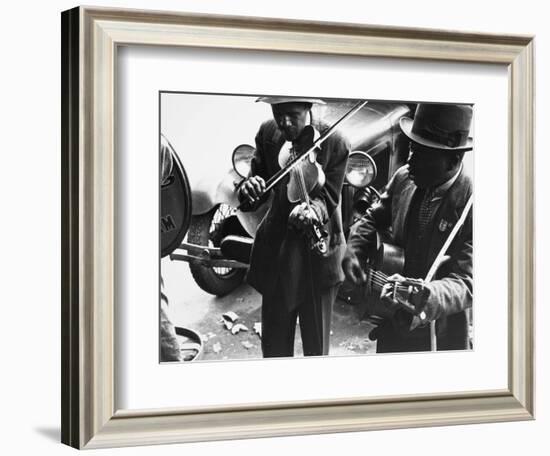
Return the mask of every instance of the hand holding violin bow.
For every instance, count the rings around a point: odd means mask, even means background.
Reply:
[[[240,194],[242,195],[244,201],[248,202],[252,206],[258,203],[264,194],[266,189],[266,185],[265,180],[261,177],[256,175],[248,178],[243,182],[239,189]]]
[[[239,189],[240,193],[244,198],[237,209],[247,211],[266,195],[266,194],[286,176],[293,172],[296,168],[302,166],[302,161],[308,159],[313,163],[315,160],[313,155],[318,147],[331,136],[336,132],[338,127],[354,115],[367,104],[367,101],[359,101],[355,106],[337,121],[326,131],[321,135],[315,138],[308,145],[303,152],[295,155],[293,159],[288,162],[286,166],[271,177],[267,182],[258,176],[253,176],[246,179]]]

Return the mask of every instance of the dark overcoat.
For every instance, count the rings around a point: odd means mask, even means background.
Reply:
[[[469,315],[468,310],[472,305],[473,280],[472,275],[472,211],[471,209],[464,223],[448,250],[449,260],[442,271],[443,275],[427,284],[428,292],[427,308],[433,309],[439,350],[468,348],[468,331]],[[393,176],[381,198],[380,203],[371,208],[352,231],[348,240],[348,255],[356,255],[360,261],[365,261],[376,240],[376,232],[391,228],[394,244],[405,248],[405,258],[411,230],[409,215],[413,198],[417,187],[409,177],[407,167],[403,167]],[[423,245],[417,247],[416,251],[426,252],[421,266],[416,272],[421,279],[425,276],[447,238],[452,228],[457,222],[472,192],[472,181],[463,168],[458,177],[445,194],[429,226],[430,234],[424,237]],[[429,325],[409,331],[403,324],[407,321],[401,310],[394,315],[395,321],[383,325],[378,332],[379,351],[413,351],[430,349]]]
[[[317,158],[323,169],[326,176],[326,182],[320,193],[313,197],[311,203],[312,207],[328,233],[328,251],[323,255],[308,254],[304,251],[305,243],[302,235],[295,233],[288,225],[288,217],[295,204],[288,202],[287,191],[288,178],[274,188],[271,206],[258,228],[254,241],[247,281],[263,295],[274,293],[277,287],[283,287],[286,295],[291,297],[311,286],[318,290],[332,287],[342,282],[344,278],[341,263],[345,249],[345,239],[343,234],[340,204],[341,193],[350,146],[348,141],[335,132],[320,147]],[[285,139],[273,119],[262,124],[256,136],[256,150],[252,161],[251,174],[260,176],[266,181],[280,169],[278,156]],[[314,124],[321,135],[327,126]],[[313,283],[303,282],[312,279]]]

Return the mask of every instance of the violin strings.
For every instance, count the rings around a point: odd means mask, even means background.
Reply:
[[[298,187],[300,194],[300,199],[307,204],[308,210],[311,210],[308,193],[307,192],[307,188],[301,167],[297,166],[291,170],[292,176],[293,174],[294,179],[298,181]],[[296,156],[297,154],[294,148],[291,148],[291,155]]]
[[[309,208],[309,200],[307,192],[307,188],[305,182],[305,181],[301,167],[297,166],[299,167],[296,167],[296,170],[299,176],[301,186],[302,196]]]
[[[307,204],[309,209],[309,200],[307,192],[307,188],[305,182],[302,170],[300,167],[297,167],[292,169],[293,174],[298,177],[294,178],[298,180],[298,184],[301,194],[301,199],[305,201]],[[293,156],[297,155],[296,150],[292,149]]]

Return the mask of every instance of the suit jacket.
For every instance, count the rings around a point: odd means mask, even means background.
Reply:
[[[288,216],[295,205],[289,202],[287,196],[288,177],[275,187],[270,209],[258,228],[253,247],[247,281],[262,294],[273,293],[276,287],[282,287],[288,298],[296,297],[311,285],[315,289],[331,287],[343,281],[341,262],[345,249],[345,239],[343,233],[340,206],[340,199],[347,161],[350,149],[349,142],[336,132],[320,146],[317,158],[322,167],[326,177],[326,182],[319,194],[312,199],[311,205],[328,233],[328,251],[323,257],[309,252],[302,234],[296,233],[288,227]],[[278,155],[285,140],[273,119],[262,124],[256,136],[256,149],[252,162],[251,173],[262,177],[266,181],[279,170]],[[326,126],[313,124],[322,133]]]
[[[428,317],[436,320],[438,349],[464,349],[468,347],[468,327],[469,319],[467,310],[472,306],[473,279],[472,274],[472,210],[447,251],[450,258],[438,279],[426,284],[429,292],[426,304]],[[417,187],[409,178],[407,167],[400,168],[390,181],[378,204],[372,207],[353,229],[348,241],[348,254],[358,256],[360,260],[365,260],[376,241],[376,232],[390,228],[394,243],[405,248],[407,243],[409,218],[411,203]],[[458,220],[472,192],[472,180],[463,169],[455,181],[445,194],[432,222],[427,228],[432,230],[430,235],[424,237],[424,243],[419,250],[426,252],[424,265],[418,272],[420,279],[425,276],[447,238],[452,228]],[[387,341],[392,346],[392,338],[400,340],[393,349],[403,351],[416,347],[420,350],[429,349],[429,328],[423,327],[396,335],[394,320],[393,325],[382,326],[377,343],[384,345]],[[402,311],[395,313],[394,319],[403,318]]]

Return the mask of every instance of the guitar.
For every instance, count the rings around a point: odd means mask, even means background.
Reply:
[[[389,306],[385,300],[380,300],[380,294],[384,285],[391,283],[391,298],[401,308],[412,314],[417,314],[416,309],[412,301],[413,296],[421,292],[425,288],[423,279],[407,278],[400,281],[388,281],[389,277],[395,274],[403,274],[405,262],[404,250],[400,247],[384,241],[381,236],[377,234],[377,246],[371,258],[365,266],[365,272],[367,276],[366,282],[362,289],[363,299],[366,315],[371,316],[375,319],[392,317],[395,310],[394,306]],[[449,257],[444,256],[437,267],[438,270],[448,261]]]

